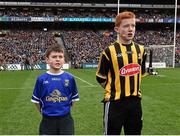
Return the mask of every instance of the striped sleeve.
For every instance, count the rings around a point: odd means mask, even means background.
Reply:
[[[106,82],[109,69],[109,62],[110,64],[109,59],[105,51],[104,50],[100,57],[98,67],[96,74],[96,79],[99,83],[103,83]]]

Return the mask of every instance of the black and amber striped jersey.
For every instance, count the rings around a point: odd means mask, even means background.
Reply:
[[[97,81],[101,84],[104,84],[105,91],[105,95],[104,99],[105,101],[109,101],[118,100],[124,97],[135,96],[139,97],[141,96],[140,87],[142,75],[145,73],[145,69],[146,53],[144,47],[140,45],[133,42],[131,44],[127,45],[120,44],[117,40],[116,42],[111,45],[103,51],[100,57],[98,68],[96,73],[96,77]]]

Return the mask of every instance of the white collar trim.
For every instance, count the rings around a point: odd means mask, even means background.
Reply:
[[[45,72],[51,75],[60,75],[64,73],[64,71],[62,71],[58,73],[53,73],[49,71]]]

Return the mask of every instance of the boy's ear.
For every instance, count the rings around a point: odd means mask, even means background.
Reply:
[[[64,56],[63,63],[64,65],[66,62],[66,60]]]
[[[45,56],[45,60],[48,65],[49,63],[49,59],[46,57]]]
[[[118,27],[114,27],[114,29],[118,34]]]
[[[66,63],[66,59],[64,55],[64,65]]]

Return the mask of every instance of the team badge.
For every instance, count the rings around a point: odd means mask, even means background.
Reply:
[[[57,97],[61,96],[61,92],[59,90],[55,89],[50,95],[53,97]]]
[[[127,54],[133,54],[133,51],[126,51]]]
[[[69,86],[69,80],[67,79],[65,79],[65,85],[66,87]]]
[[[43,84],[48,84],[49,82],[50,81],[47,80],[43,81]]]
[[[118,52],[117,57],[122,57],[122,55],[123,54],[119,53]]]

